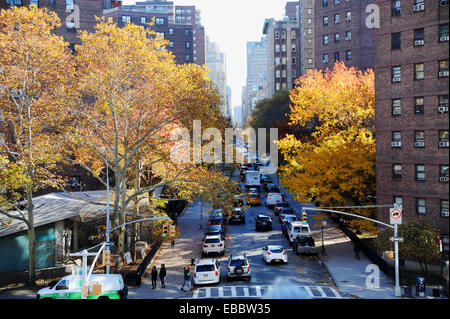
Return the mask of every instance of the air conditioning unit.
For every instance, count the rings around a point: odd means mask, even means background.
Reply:
[[[425,142],[423,141],[418,141],[414,143],[414,146],[417,147],[423,147],[425,146]]]
[[[439,106],[438,108],[438,112],[441,113],[447,113],[448,111],[448,106]]]
[[[423,11],[424,9],[424,3],[419,4],[415,5],[414,6],[414,12]]]
[[[351,37],[347,37],[346,35],[345,40],[346,41],[350,41],[351,39]]]
[[[414,43],[415,46],[423,46],[424,44],[424,40],[415,40]]]
[[[351,17],[346,17],[345,20],[346,22],[351,21]]]
[[[401,141],[393,141],[391,144],[392,147],[401,147]]]
[[[450,41],[449,40],[449,36],[447,35],[445,36],[441,36],[440,38],[440,42]]]
[[[400,109],[396,109],[395,110],[394,109],[392,113],[394,114],[392,115],[401,115],[401,110]]]
[[[449,217],[449,211],[446,211],[445,210],[441,211],[442,218],[443,217]]]
[[[448,182],[449,181],[449,177],[447,177],[443,176],[445,177],[440,177],[439,181],[442,182]]]
[[[323,64],[328,64],[328,61],[327,60],[323,60]]]
[[[443,147],[448,148],[449,146],[449,142],[447,141],[443,141],[439,142],[439,147]]]
[[[395,77],[392,79],[392,82],[395,82],[393,83],[397,82],[401,82],[401,77]]]
[[[440,71],[439,73],[439,77],[448,77],[449,75],[449,71]]]

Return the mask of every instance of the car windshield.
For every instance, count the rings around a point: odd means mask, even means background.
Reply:
[[[296,216],[288,216],[284,218],[286,219],[284,220],[289,221],[293,221],[297,220]]]
[[[210,239],[206,239],[205,242],[206,243],[220,243],[220,239],[218,238],[208,238]]]
[[[304,233],[308,233],[309,232],[309,228],[307,227],[301,227],[301,232]]]
[[[231,266],[247,266],[247,261],[245,260],[238,259],[236,260],[231,260],[230,265]]]
[[[275,253],[282,253],[283,251],[283,249],[279,248],[272,248],[271,247],[270,252]]]
[[[265,216],[263,217],[258,217],[258,220],[263,221],[269,221],[270,219],[270,218]]]
[[[203,272],[214,271],[215,269],[213,264],[207,264],[203,265],[197,265],[196,270],[196,272]]]
[[[220,231],[210,231],[206,232],[205,236],[211,235],[212,236],[221,234],[220,233]]]
[[[219,225],[215,225],[217,226],[210,226],[207,231],[216,232],[221,231],[222,227]]]
[[[286,202],[281,202],[283,203],[279,203],[275,206],[280,207],[289,207],[289,204]]]

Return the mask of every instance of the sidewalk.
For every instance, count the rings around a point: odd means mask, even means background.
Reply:
[[[367,288],[366,282],[367,276],[374,273],[373,268],[366,268],[373,263],[360,251],[360,260],[355,259],[354,247],[352,241],[340,231],[336,225],[330,221],[324,231],[324,241],[326,252],[326,256],[319,255],[325,267],[330,274],[339,290],[347,294],[366,299],[399,299],[394,294],[394,282],[384,273],[380,269],[379,274],[379,288]],[[321,234],[319,230],[315,238],[320,238]],[[320,240],[316,240],[320,252]]]
[[[192,257],[198,259],[201,255],[201,239],[203,231],[200,228],[200,202],[195,202],[187,207],[182,216],[178,218],[177,222],[181,229],[181,236],[175,241],[175,245],[172,249],[169,242],[164,243],[152,262],[148,267],[146,275],[142,279],[142,283],[140,287],[129,287],[128,299],[169,299],[190,297],[193,293],[184,292],[180,289],[183,282],[183,267],[190,266]],[[158,275],[157,289],[152,289],[150,275],[150,271],[153,266],[156,266],[159,275],[161,264],[165,264],[167,271],[166,288],[160,288],[160,282]],[[205,206],[203,208],[203,224],[207,218]]]

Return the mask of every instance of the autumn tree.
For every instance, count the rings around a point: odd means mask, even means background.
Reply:
[[[61,181],[55,173],[57,167],[63,158],[64,143],[63,141],[65,114],[63,110],[65,91],[68,78],[73,72],[73,67],[70,61],[71,53],[63,39],[52,34],[52,30],[60,26],[60,21],[56,14],[32,5],[28,7],[16,7],[0,11],[0,112],[3,118],[4,143],[0,146],[0,152],[2,164],[0,170],[0,187],[7,191],[0,193],[0,213],[8,217],[22,221],[27,225],[28,245],[28,284],[34,284],[36,263],[35,246],[35,238],[32,193]]]
[[[328,69],[324,72],[317,70],[310,72],[297,80],[297,87],[291,90],[291,102],[290,125],[305,125],[314,119],[317,123],[316,130],[308,139],[302,141],[289,134],[277,144],[288,164],[281,168],[281,184],[294,193],[298,201],[311,201],[321,206],[335,206],[354,205],[359,206],[373,203],[375,192],[375,162],[374,113],[374,75],[372,71],[361,72],[353,68],[348,68],[342,63],[337,63],[332,71]],[[375,229],[372,223],[354,220],[354,224],[361,228]],[[372,217],[374,211],[360,209],[352,212]]]
[[[434,263],[439,260],[439,248],[440,232],[439,228],[431,222],[429,218],[424,217],[420,217],[413,220],[408,221],[398,226],[398,231],[399,237],[401,237],[405,240],[399,244],[399,254],[404,258],[408,258],[419,261],[422,272],[427,276],[429,263]],[[389,239],[392,235],[392,229],[385,229],[378,234],[377,241],[377,246],[380,251],[391,250],[393,249],[393,243]]]
[[[121,225],[126,221],[126,217],[141,200],[152,200],[151,193],[156,189],[164,185],[177,187],[187,194],[196,192],[190,186],[191,176],[198,176],[198,165],[194,165],[190,162],[178,162],[171,159],[171,155],[176,142],[170,138],[174,129],[185,128],[192,132],[193,119],[201,120],[203,124],[217,127],[221,120],[219,106],[220,99],[203,67],[191,64],[177,65],[171,52],[166,49],[168,42],[151,29],[129,23],[121,29],[109,19],[103,18],[95,27],[95,33],[81,32],[80,37],[82,44],[75,46],[76,54],[76,74],[78,81],[73,87],[76,97],[70,105],[70,111],[76,120],[73,126],[73,140],[75,147],[75,161],[104,183],[102,171],[107,164],[113,177],[113,222],[115,226]],[[119,252],[123,254],[125,249],[125,227],[120,227],[119,232]]]

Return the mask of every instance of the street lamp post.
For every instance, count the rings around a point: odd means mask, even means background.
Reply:
[[[322,255],[326,256],[325,245],[324,247],[324,242],[323,231],[325,225],[326,227],[326,221],[322,220],[321,231],[322,229]]]

